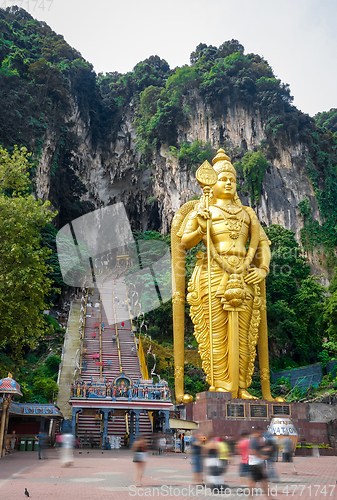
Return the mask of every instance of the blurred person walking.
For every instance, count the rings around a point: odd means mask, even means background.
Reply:
[[[241,460],[239,466],[239,475],[241,479],[241,486],[248,486],[249,482],[250,473],[249,458],[249,447],[250,443],[249,434],[247,430],[243,430],[241,434],[241,439],[237,445],[237,449],[238,453],[241,457]]]
[[[290,437],[286,437],[282,442],[283,450],[283,462],[291,463],[292,465],[293,472],[294,474],[298,474],[295,467],[293,460],[294,450],[294,444]]]
[[[159,455],[166,453],[166,440],[165,436],[161,435],[158,440],[158,449]]]
[[[230,450],[225,438],[226,437],[218,437],[220,438],[216,438],[216,440],[218,444],[218,457],[219,457],[222,474],[224,476],[226,472],[228,467],[230,454]]]
[[[73,463],[73,450],[75,442],[75,439],[73,435],[74,434],[66,433],[62,435],[62,439],[61,460],[61,466],[63,467],[67,467],[72,465]]]
[[[136,442],[133,444],[132,449],[134,452],[133,462],[136,464],[136,486],[142,486],[142,480],[147,460],[147,452],[148,450],[146,441],[144,437],[140,435]]]
[[[209,442],[205,447],[205,452],[206,456],[205,460],[206,472],[206,484],[210,487],[214,489],[222,489],[224,486],[224,480],[222,476],[222,467],[221,462],[219,458],[219,443],[217,442],[217,438],[212,438]]]
[[[195,432],[192,436],[190,448],[192,456],[192,462],[191,460],[192,467],[193,483],[199,485],[203,485],[203,444],[202,437],[200,432]]]
[[[263,492],[267,495],[268,490],[268,486],[264,469],[264,460],[267,459],[267,455],[264,451],[264,444],[262,436],[262,429],[258,427],[254,429],[249,445],[249,462],[251,478],[249,484],[250,494],[253,499],[254,489],[257,483],[261,483]]]

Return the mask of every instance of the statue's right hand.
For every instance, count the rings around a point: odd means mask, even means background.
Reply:
[[[203,207],[204,206],[200,206],[198,207],[197,216],[197,220],[198,224],[202,231],[203,232],[205,233],[207,229],[207,220],[210,219],[211,219],[211,215],[210,211]]]

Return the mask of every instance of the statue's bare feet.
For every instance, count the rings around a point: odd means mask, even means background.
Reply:
[[[244,389],[239,389],[238,394],[238,399],[258,399],[257,397],[253,396],[250,394]]]
[[[285,399],[281,397],[279,397],[273,398],[269,390],[266,395],[266,393],[264,393],[262,394],[262,398],[270,402],[285,402]]]

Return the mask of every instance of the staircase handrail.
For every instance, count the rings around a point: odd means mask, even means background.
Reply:
[[[142,347],[140,343],[137,343],[137,339],[135,334],[134,336],[133,325],[133,319],[132,317],[131,310],[129,302],[128,291],[126,284],[124,282],[125,286],[126,294],[129,313],[130,323],[133,335],[133,338],[137,355],[140,371],[142,372],[143,378],[148,378],[148,371],[145,358],[144,352]],[[144,377],[146,373],[147,377]],[[141,347],[141,352],[140,350]]]
[[[118,353],[119,363],[120,367],[120,371],[121,375],[123,373],[122,362],[120,346],[118,330],[117,325],[117,320],[115,304],[114,287],[114,280],[113,283],[113,306],[114,314],[115,326],[116,338]],[[115,276],[115,280],[116,279],[124,272],[127,267],[123,268],[122,268],[120,272]]]
[[[80,359],[80,363],[79,374],[81,377],[82,373],[82,359],[84,344],[84,337],[85,327],[87,308],[87,302],[89,290],[89,286],[86,290],[85,300],[84,309],[84,318],[82,326],[81,337]]]
[[[142,378],[143,380],[147,380],[149,379],[148,370],[146,363],[144,352],[141,340],[141,336],[139,333],[138,340],[138,352],[139,360],[141,368],[142,374]]]

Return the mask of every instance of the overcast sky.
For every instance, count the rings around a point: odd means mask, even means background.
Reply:
[[[160,0],[4,0],[0,6],[17,4],[29,11],[35,18],[46,21],[54,31],[63,35],[70,45],[80,51],[83,57],[94,65],[96,72],[116,71],[124,73],[130,70],[139,62],[153,54],[167,60],[171,68],[189,63],[189,55],[200,42],[218,46],[225,41],[234,38],[244,45],[246,53],[253,52],[266,58],[279,79],[290,85],[295,105],[304,112],[313,115],[337,106],[336,82],[337,78],[337,0],[168,0],[164,2]]]

